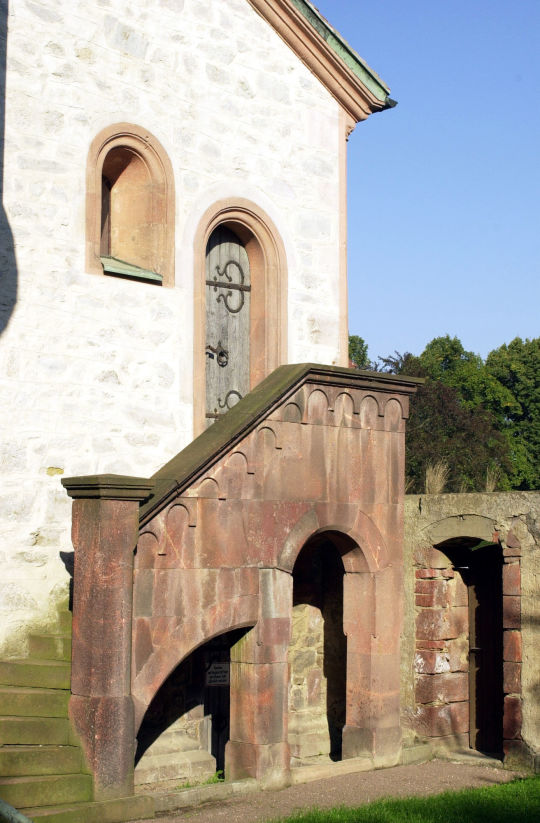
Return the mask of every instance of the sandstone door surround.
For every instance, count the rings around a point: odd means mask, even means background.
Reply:
[[[158,687],[188,654],[212,637],[241,627],[250,629],[231,652],[230,738],[226,750],[226,776],[237,778],[249,776],[270,782],[286,781],[290,762],[288,739],[288,649],[291,636],[293,566],[300,550],[314,534],[332,533],[344,564],[343,628],[347,639],[346,670],[346,723],[343,733],[343,757],[368,754],[376,765],[398,761],[401,743],[399,702],[405,428],[409,396],[416,390],[417,379],[306,364],[280,367],[150,479],[105,475],[62,480],[73,501],[73,539],[75,557],[71,718],[81,738],[95,781],[96,797],[117,797],[133,791],[133,759],[137,730]]]

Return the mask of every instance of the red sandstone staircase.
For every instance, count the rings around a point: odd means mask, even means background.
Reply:
[[[71,615],[68,611],[59,614],[55,632],[32,635],[29,639],[30,656],[26,659],[0,662],[0,798],[15,807],[32,820],[47,823],[113,823],[153,816],[145,798],[135,797],[97,803],[93,801],[92,777],[86,772],[82,750],[74,737],[68,717],[68,705],[70,693]]]

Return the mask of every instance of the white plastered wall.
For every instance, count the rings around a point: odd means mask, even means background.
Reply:
[[[288,267],[288,362],[336,362],[339,347],[339,106],[246,0],[28,0],[9,3],[5,151],[4,206],[15,245],[18,299],[0,341],[2,497],[0,501],[0,648],[20,654],[29,621],[40,619],[66,592],[68,577],[59,553],[71,553],[70,528],[71,504],[60,483],[61,476],[108,472],[148,476],[191,440],[193,414],[193,239],[199,219],[210,205],[224,197],[250,198],[270,215],[283,239]],[[89,143],[102,128],[125,120],[152,131],[165,148],[173,165],[176,194],[176,287],[171,289],[85,273],[85,176]]]

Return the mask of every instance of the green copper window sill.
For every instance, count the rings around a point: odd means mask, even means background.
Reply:
[[[160,274],[140,267],[122,260],[109,256],[101,256],[101,261],[103,268],[105,274],[114,275],[148,282],[152,282],[161,284],[164,277]]]

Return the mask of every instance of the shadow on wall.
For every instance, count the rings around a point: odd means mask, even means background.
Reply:
[[[4,153],[5,131],[5,99],[6,77],[7,25],[9,3],[8,0],[0,0],[0,335],[6,329],[14,308],[17,298],[17,271],[12,233],[3,204],[4,184]]]

